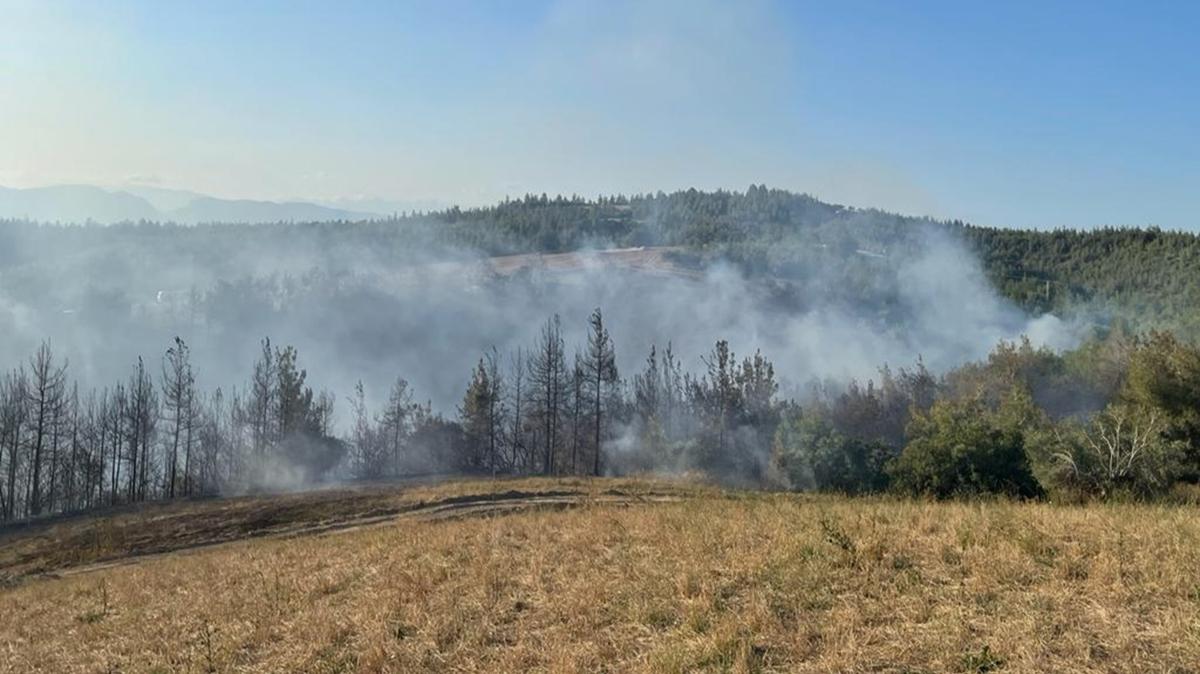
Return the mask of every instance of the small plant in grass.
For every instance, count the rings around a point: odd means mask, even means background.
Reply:
[[[99,599],[99,608],[91,610],[77,616],[77,620],[84,623],[90,624],[98,622],[108,616],[109,612],[109,600],[106,581],[101,581],[98,589]]]
[[[854,542],[850,536],[843,530],[837,522],[824,515],[819,521],[825,540],[829,543],[852,555],[856,554],[856,547]]]
[[[1005,662],[1003,658],[991,651],[989,646],[985,644],[979,652],[975,653],[968,653],[963,656],[961,660],[962,671],[981,674],[998,670],[1003,666]]]
[[[200,634],[201,645],[204,650],[205,662],[205,669],[204,671],[211,674],[217,671],[213,648],[213,642],[217,629],[206,618],[203,622]]]

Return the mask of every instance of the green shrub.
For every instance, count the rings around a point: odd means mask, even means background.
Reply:
[[[894,488],[901,492],[945,498],[958,495],[993,494],[1027,497],[1038,495],[1041,490],[1032,473],[1025,450],[1023,433],[1013,425],[1002,423],[978,400],[944,401],[936,402],[928,412],[915,415],[909,429],[910,441],[898,457],[888,468]]]
[[[797,412],[786,417],[777,430],[775,440],[775,458],[779,467],[789,480],[793,488],[840,492],[851,494],[878,491],[886,488],[888,479],[883,467],[894,452],[880,441],[868,441],[849,437],[837,431],[826,417],[818,412],[811,413]]]

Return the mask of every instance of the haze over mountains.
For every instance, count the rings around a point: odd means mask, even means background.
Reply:
[[[400,202],[369,198],[347,198],[327,202],[299,201],[268,201],[219,198],[191,191],[145,186],[131,186],[111,189],[88,185],[62,185],[23,189],[0,187],[0,217],[49,222],[77,223],[92,222],[105,224],[144,220],[190,224],[209,222],[248,223],[253,222],[363,220],[388,216],[400,212],[435,208],[440,205],[432,202]]]

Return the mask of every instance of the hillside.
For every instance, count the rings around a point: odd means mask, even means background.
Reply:
[[[548,671],[923,672],[1051,671],[1106,672],[1183,671],[1200,658],[1193,627],[1197,603],[1194,578],[1200,530],[1189,509],[1131,505],[1072,507],[1017,502],[943,503],[733,492],[661,482],[525,480],[421,486],[366,496],[399,504],[501,501],[522,493],[531,502],[540,492],[549,503],[499,514],[491,508],[466,509],[443,517],[395,515],[370,527],[263,537],[261,533],[304,521],[319,524],[346,495],[313,494],[156,506],[107,517],[60,521],[36,532],[4,532],[5,549],[56,533],[130,530],[167,541],[180,527],[218,521],[246,527],[225,544],[137,559],[130,563],[25,578],[0,589],[0,672]],[[61,557],[91,563],[95,544],[82,538],[57,543]],[[272,511],[272,517],[252,523],[239,513]]]
[[[938,232],[967,243],[998,290],[1027,311],[1121,319],[1140,329],[1154,327],[1174,329],[1194,338],[1200,336],[1200,321],[1190,309],[1200,301],[1200,238],[1194,233],[1141,228],[1100,226],[1087,230],[1061,229],[1029,230],[974,226],[958,221],[942,221],[826,203],[807,195],[752,185],[746,192],[705,192],[693,190],[595,199],[532,196],[486,208],[461,211],[454,209],[430,215],[441,239],[498,253],[513,250],[569,251],[595,241],[610,241],[619,246],[654,245],[681,246],[705,256],[731,259],[750,272],[793,280],[833,273],[849,280],[888,268],[877,260],[904,256],[925,245],[929,232]]]
[[[1115,227],[1080,230],[1023,230],[977,226],[826,203],[804,194],[752,185],[746,192],[689,191],[595,198],[528,196],[483,208],[456,208],[363,222],[361,214],[312,210],[280,203],[195,200],[202,212],[180,222],[273,221],[276,225],[213,225],[202,227],[122,226],[96,232],[70,228],[57,231],[33,230],[25,221],[13,220],[0,226],[0,271],[15,266],[19,277],[26,265],[60,266],[61,258],[44,259],[45,253],[80,248],[89,252],[74,264],[94,264],[101,251],[114,251],[155,260],[174,257],[203,263],[217,277],[238,276],[254,268],[242,253],[265,246],[299,263],[319,257],[325,269],[396,265],[471,252],[491,256],[650,246],[676,247],[700,257],[731,260],[751,274],[793,281],[830,277],[829,286],[849,291],[887,285],[888,259],[909,256],[926,245],[931,231],[965,243],[978,256],[989,279],[1001,293],[1029,312],[1125,321],[1136,329],[1170,328],[1192,338],[1200,336],[1200,319],[1189,308],[1200,303],[1200,238],[1195,233]],[[37,219],[40,211],[16,212]],[[79,211],[76,222],[90,217]]]

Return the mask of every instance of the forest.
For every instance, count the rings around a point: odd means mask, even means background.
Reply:
[[[7,520],[159,499],[293,489],[328,482],[449,473],[489,475],[597,475],[692,472],[731,485],[854,493],[888,492],[941,498],[983,494],[1052,499],[1185,498],[1200,477],[1200,354],[1195,344],[1200,239],[1191,234],[1145,229],[1023,231],[987,228],[826,204],[807,196],[753,185],[745,192],[686,192],[595,198],[529,196],[487,208],[404,214],[380,221],[183,226],[143,222],[105,227],[11,221],[0,223],[0,320],[6,324],[9,369],[0,386],[0,517]],[[563,311],[537,278],[519,277],[441,295],[426,278],[404,296],[346,280],[416,264],[471,256],[663,245],[684,270],[732,264],[738,274],[691,286],[638,280],[587,315],[591,295],[567,295]],[[932,233],[955,244],[926,265],[972,256],[999,299],[1003,329],[979,331],[972,344],[945,343],[944,331],[970,334],[972,325],[946,325],[962,298],[911,296],[913,260],[929,252]],[[648,314],[686,308],[732,283],[748,283],[744,293],[718,299],[738,314],[798,315],[806,319],[778,334],[769,320],[733,340],[678,324],[674,335],[648,331],[636,314],[608,312],[641,296]],[[869,375],[833,376],[788,356],[789,339],[815,329],[814,354],[838,351],[842,335],[889,338],[895,348],[881,350],[874,340],[850,354]],[[53,339],[30,345],[12,338],[35,325],[71,332],[81,319],[109,330],[82,364],[59,352]],[[450,338],[469,313],[460,299],[509,310],[500,324],[517,336],[506,341],[482,333],[463,343]],[[343,338],[318,355],[325,381],[319,386],[304,363],[311,351],[245,333],[289,339],[333,326]],[[1021,337],[1019,314],[1075,321],[1066,347]],[[418,377],[374,355],[400,351],[431,366]],[[840,333],[813,324],[833,307],[854,307]],[[409,323],[354,324],[363,315],[409,315]],[[919,314],[920,304],[949,303],[948,313]],[[233,339],[258,342],[252,353],[225,348]],[[963,279],[935,277],[933,286],[960,286]],[[303,310],[304,321],[264,320]]]

